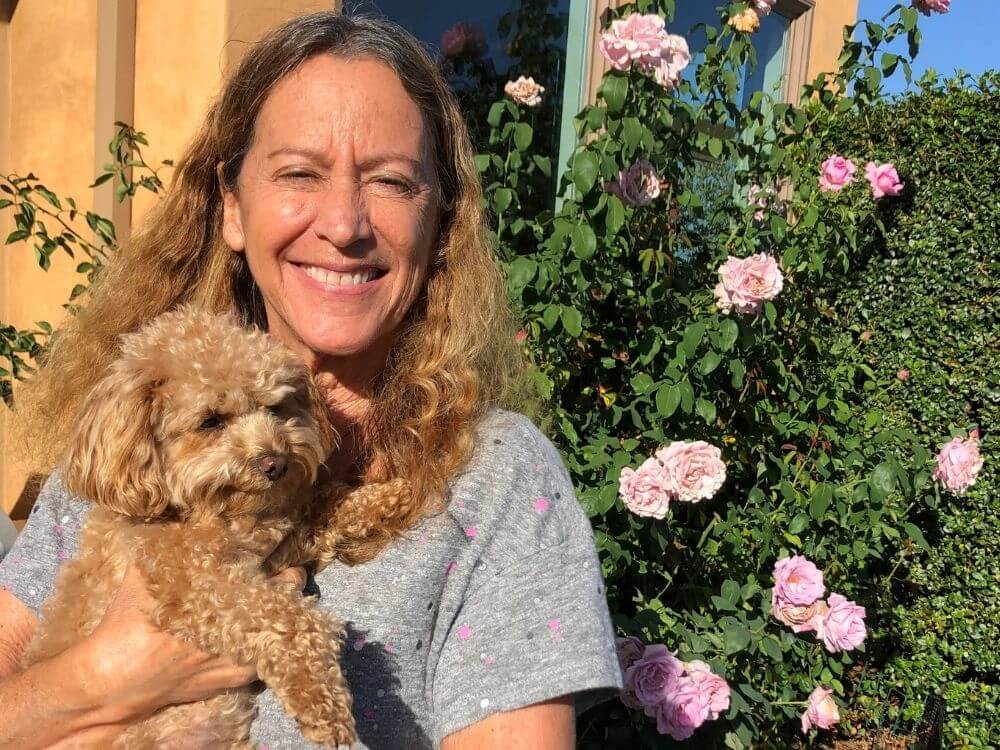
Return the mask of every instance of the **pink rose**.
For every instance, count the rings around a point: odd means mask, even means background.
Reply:
[[[779,609],[779,605],[794,605],[809,606],[822,597],[825,592],[822,572],[810,561],[804,557],[796,555],[778,560],[774,568],[775,585],[772,594],[772,611]]]
[[[840,156],[834,155],[823,161],[819,183],[822,192],[838,192],[855,180],[854,176],[856,172],[856,166],[850,160]]]
[[[930,15],[932,11],[938,12],[943,14],[949,12],[951,0],[913,0],[913,7],[925,15]]]
[[[660,704],[668,690],[683,672],[683,663],[664,646],[657,643],[645,647],[642,657],[637,660],[626,670],[624,678],[625,691],[633,696],[640,706],[646,709],[647,715],[652,716],[656,714],[656,707]]]
[[[624,505],[635,514],[641,516],[650,516],[661,520],[668,510],[671,494],[666,484],[661,465],[655,458],[647,458],[637,471],[627,467],[622,470],[619,479],[619,493]]]
[[[627,70],[634,62],[651,69],[658,63],[666,35],[664,19],[655,14],[647,14],[633,13],[625,18],[612,21],[608,30],[602,33],[599,48],[609,61],[612,67],[618,70]]]
[[[653,71],[657,81],[668,90],[673,90],[679,84],[681,71],[692,61],[688,46],[683,37],[666,33],[663,18],[655,14],[632,13],[625,18],[612,21],[609,29],[602,33],[599,48],[615,70],[628,70],[634,63],[647,72]]]
[[[717,305],[722,312],[727,313],[734,308],[740,313],[758,313],[765,301],[776,299],[783,287],[783,275],[775,259],[761,252],[743,259],[731,256],[718,269],[721,279],[714,291]]]
[[[796,633],[817,632],[821,629],[824,618],[828,610],[827,604],[821,600],[817,600],[810,605],[794,605],[780,599],[772,599],[772,612],[779,621],[788,626]]]
[[[911,374],[909,370],[905,369],[900,369],[897,373],[897,378],[902,381],[908,380]]]
[[[627,169],[620,171],[619,177],[616,181],[605,183],[604,187],[609,192],[619,197],[624,203],[634,206],[647,206],[660,194],[661,182],[652,164],[647,159],[639,159]]]
[[[712,672],[710,668],[704,661],[695,660],[684,664],[686,673],[693,682],[701,689],[707,700],[709,709],[708,720],[715,720],[724,712],[728,710],[730,705],[730,689],[726,680]]]
[[[897,196],[902,192],[904,185],[900,180],[895,166],[891,163],[878,165],[873,162],[868,162],[866,166],[866,177],[872,188],[874,198],[879,199],[885,196]]]
[[[752,4],[755,10],[760,14],[765,16],[770,14],[770,13],[777,1],[778,0],[752,0]]]
[[[703,441],[676,441],[657,451],[654,458],[663,466],[664,484],[677,501],[694,502],[714,496],[726,481],[726,467],[721,458],[721,449]]]
[[[695,730],[703,724],[710,714],[710,698],[691,677],[677,677],[669,683],[662,700],[656,708],[655,713],[658,731],[662,734],[668,734],[676,740],[683,740],[691,737]]]
[[[523,329],[519,329],[515,335],[515,341],[519,342],[524,342],[527,338],[527,334],[526,330],[522,328]]]
[[[828,729],[834,726],[840,719],[838,707],[832,698],[832,690],[817,686],[809,696],[807,709],[801,716],[801,729],[806,735],[813,726],[823,729]]]
[[[984,465],[984,461],[979,451],[977,433],[967,439],[955,438],[943,446],[937,457],[937,467],[932,475],[942,486],[950,491],[960,494],[975,484],[978,475]]]
[[[527,77],[521,76],[515,81],[508,81],[505,85],[505,93],[514,101],[525,106],[534,107],[541,103],[541,94],[545,92],[545,88],[534,81],[533,77]]]
[[[683,71],[691,62],[691,56],[686,40],[678,35],[668,34],[658,62],[654,69],[654,78],[666,91],[672,91],[680,85],[681,78]]]
[[[832,653],[843,651],[853,650],[863,642],[866,636],[865,609],[839,594],[832,594],[827,601],[828,611],[822,621],[821,626],[817,632],[818,637],[822,639],[827,650]]]

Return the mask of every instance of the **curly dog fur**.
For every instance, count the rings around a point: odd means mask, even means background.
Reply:
[[[268,573],[294,563],[320,567],[336,557],[350,561],[370,558],[389,541],[379,532],[379,521],[407,494],[405,481],[355,489],[340,485],[316,494],[314,488],[322,463],[336,442],[310,374],[299,359],[262,332],[243,329],[231,315],[214,315],[186,306],[162,315],[122,340],[122,354],[86,399],[64,462],[64,483],[69,491],[94,503],[81,536],[78,556],[63,567],[36,636],[24,656],[25,666],[59,653],[95,630],[131,563],[141,570],[155,605],[150,617],[159,627],[209,652],[252,664],[310,740],[328,745],[353,743],[355,736],[350,695],[338,666],[343,626],[296,593],[268,579]],[[208,701],[168,707],[129,729],[115,743],[119,748],[208,747],[250,748],[249,731],[254,712],[254,693],[246,689],[230,691]]]

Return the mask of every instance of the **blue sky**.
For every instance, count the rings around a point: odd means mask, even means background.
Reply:
[[[933,68],[940,73],[950,74],[960,67],[975,75],[991,68],[1000,68],[1000,42],[996,36],[1000,27],[1000,0],[952,0],[950,13],[946,14],[933,14],[929,17],[921,16],[922,46],[914,67],[914,78],[918,79],[926,69]],[[879,21],[899,0],[859,0],[859,19]],[[906,84],[900,73],[885,86],[889,93],[899,92]]]

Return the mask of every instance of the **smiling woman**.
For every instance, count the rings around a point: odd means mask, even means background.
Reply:
[[[265,330],[307,362],[341,439],[323,478],[361,484],[405,478],[413,491],[390,509],[364,506],[374,531],[314,577],[320,605],[345,621],[349,638],[340,661],[354,697],[353,712],[362,748],[571,748],[574,713],[615,694],[622,681],[593,536],[557,451],[527,418],[514,412],[522,366],[503,280],[487,237],[471,144],[455,99],[433,60],[408,33],[388,22],[319,13],[293,20],[255,45],[226,85],[179,165],[170,191],[91,291],[85,307],[55,339],[46,361],[20,399],[20,427],[39,468],[55,469],[0,573],[0,746],[45,747],[61,743],[109,746],[123,728],[168,705],[204,699],[255,679],[250,671],[180,642],[149,623],[142,577],[128,574],[100,623],[78,645],[25,670],[19,661],[62,564],[75,554],[89,498],[69,496],[58,469],[79,404],[116,353],[119,337],[183,302],[236,313],[244,325]],[[269,690],[260,697],[252,740],[273,750],[308,746]]]

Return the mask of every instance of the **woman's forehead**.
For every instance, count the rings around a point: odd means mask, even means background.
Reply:
[[[351,148],[359,160],[386,150],[401,157],[421,161],[425,158],[424,123],[420,109],[407,92],[395,72],[383,63],[368,58],[348,59],[323,54],[308,60],[278,83],[267,97],[258,116],[255,139],[269,154],[297,149],[323,153],[335,158],[337,150]]]

